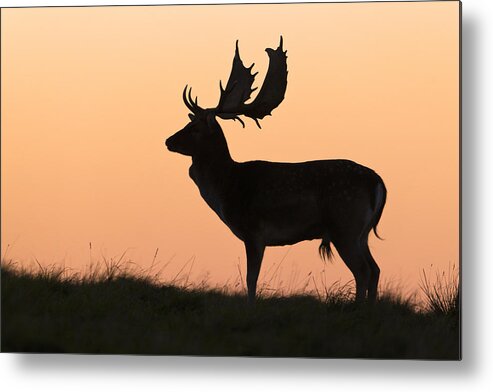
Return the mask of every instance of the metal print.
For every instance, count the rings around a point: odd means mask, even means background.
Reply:
[[[412,359],[460,360],[460,241],[459,228],[460,2],[418,2],[27,8],[2,8],[2,77],[2,351],[15,352]]]

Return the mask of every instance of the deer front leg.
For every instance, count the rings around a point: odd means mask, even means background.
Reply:
[[[265,246],[255,241],[245,241],[246,252],[247,258],[247,277],[248,299],[248,303],[252,306],[255,302],[257,282],[265,248]]]

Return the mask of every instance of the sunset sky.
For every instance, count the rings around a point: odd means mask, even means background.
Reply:
[[[236,38],[244,62],[259,71],[256,83],[259,87],[269,64],[264,48],[277,46],[281,33],[288,53],[288,85],[285,100],[262,124],[261,131],[248,119],[246,129],[231,121],[221,121],[234,160],[243,161],[259,159],[288,162],[340,158],[348,158],[376,170],[387,184],[388,200],[378,229],[385,241],[370,237],[371,249],[382,271],[382,281],[417,290],[421,271],[444,270],[459,262],[459,2],[444,2],[125,7],[2,9],[2,68],[1,201],[2,257],[28,265],[36,259],[43,265],[58,263],[82,271],[90,262],[122,256],[145,268],[150,266],[157,248],[159,267],[167,264],[162,276],[171,280],[189,260],[194,259],[190,279],[194,283],[207,278],[210,284],[232,284],[246,268],[243,245],[207,206],[188,174],[191,159],[165,150],[164,140],[186,124],[188,112],[180,96],[185,85],[190,84],[204,107],[215,107],[219,94],[218,80],[228,81]],[[285,288],[298,289],[324,275],[327,283],[352,280],[352,276],[338,256],[333,264],[320,261],[317,240],[291,246],[267,249],[260,279]]]

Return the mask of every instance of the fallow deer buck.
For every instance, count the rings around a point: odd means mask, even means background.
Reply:
[[[247,277],[248,299],[251,304],[255,301],[257,282],[265,247],[289,245],[305,240],[322,239],[319,251],[322,258],[331,258],[331,242],[354,276],[356,284],[356,301],[376,299],[380,271],[368,247],[368,239],[371,229],[378,236],[376,229],[386,201],[386,188],[381,178],[372,170],[349,160],[322,160],[297,163],[279,163],[264,161],[236,162],[231,158],[226,139],[216,118],[238,120],[245,127],[240,115],[253,119],[257,124],[283,101],[287,85],[287,58],[281,37],[279,47],[275,50],[268,47],[269,67],[263,84],[255,99],[249,103],[255,76],[251,71],[254,65],[246,68],[240,58],[237,41],[231,74],[225,88],[220,84],[220,100],[215,108],[203,109],[198,104],[197,98],[192,99],[191,92],[186,86],[183,92],[184,103],[191,112],[190,121],[185,127],[166,140],[166,145],[170,151],[189,156],[193,159],[188,173],[198,187],[202,197],[234,234],[245,243],[247,259]]]

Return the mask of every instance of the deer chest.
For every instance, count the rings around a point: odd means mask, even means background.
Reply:
[[[197,186],[202,197],[206,202],[211,209],[219,216],[221,220],[227,224],[225,215],[224,210],[224,198],[222,197],[222,193],[219,187],[212,182],[209,178],[205,178],[198,173],[193,166],[189,169],[189,174],[191,178]]]

